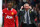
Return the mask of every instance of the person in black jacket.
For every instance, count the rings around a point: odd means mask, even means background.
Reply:
[[[32,8],[32,11],[29,7],[29,4],[25,3],[27,4],[24,4],[24,7],[22,6],[18,14],[20,22],[23,22],[22,25],[22,27],[36,27],[36,24],[34,20],[36,15],[36,14],[33,10]],[[19,16],[19,14],[20,14],[20,15]],[[21,20],[20,21],[20,19],[21,19]],[[20,23],[20,24],[21,24],[22,23]]]

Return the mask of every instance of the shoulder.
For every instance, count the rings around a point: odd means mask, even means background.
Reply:
[[[30,10],[30,13],[33,15],[37,15],[37,14],[34,10]]]
[[[17,12],[14,8],[12,11],[16,14],[17,14]]]
[[[14,9],[13,10],[14,12],[18,12]]]
[[[32,13],[35,11],[32,9],[30,9],[29,12]]]
[[[1,11],[4,13],[6,12],[7,8],[5,8]]]
[[[5,8],[1,11],[6,11],[8,9],[6,8]]]

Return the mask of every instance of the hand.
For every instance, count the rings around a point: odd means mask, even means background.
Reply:
[[[33,9],[31,8],[33,7],[29,6],[30,9]]]
[[[18,26],[17,25],[17,27],[18,27]]]
[[[23,9],[23,6],[21,6],[21,9]]]
[[[19,27],[19,23],[18,26],[15,27]]]

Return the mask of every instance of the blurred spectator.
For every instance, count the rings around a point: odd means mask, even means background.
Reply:
[[[13,4],[13,8],[17,10],[17,5],[16,1],[12,2]]]
[[[17,7],[19,11],[21,7],[21,6],[25,5],[24,4],[23,0],[19,0],[18,7]]]
[[[28,0],[23,0],[23,2],[28,2]]]
[[[4,9],[5,8],[5,4],[4,2],[2,8]]]
[[[38,23],[40,23],[40,9],[38,12]]]
[[[33,5],[35,5],[34,0],[32,0],[31,5],[35,6]]]
[[[35,4],[40,2],[40,0],[34,0]]]
[[[31,1],[29,0],[28,1],[29,5],[31,5]]]
[[[34,5],[37,7],[35,8],[38,8],[38,4]]]
[[[38,4],[39,9],[40,11],[40,1]]]
[[[38,27],[40,27],[40,23],[39,22]]]
[[[35,19],[36,24],[37,26],[37,15]]]

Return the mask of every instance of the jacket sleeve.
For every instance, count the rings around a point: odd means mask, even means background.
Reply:
[[[35,16],[36,18],[37,14],[34,10],[32,13],[34,18]]]

